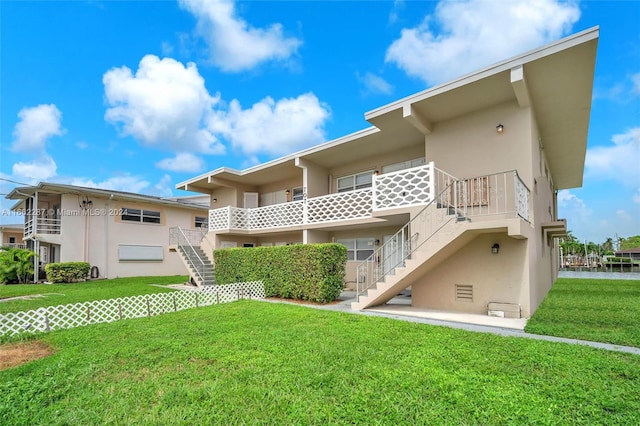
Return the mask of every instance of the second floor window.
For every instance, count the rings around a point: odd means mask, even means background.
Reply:
[[[137,209],[125,208],[122,209],[123,213],[121,217],[122,221],[136,222],[149,223],[161,224],[160,212],[156,211]]]
[[[195,216],[195,224],[194,222],[195,228],[208,228],[208,218],[206,217]]]
[[[369,171],[361,173],[345,176],[337,179],[337,192],[345,192],[360,189],[368,188],[372,186],[372,181],[373,171]]]

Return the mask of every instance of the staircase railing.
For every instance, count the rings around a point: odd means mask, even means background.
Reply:
[[[201,284],[204,285],[205,279],[203,274],[205,269],[205,262],[200,257],[191,243],[199,244],[202,240],[203,234],[200,230],[183,230],[180,226],[169,228],[170,245],[177,245],[181,250],[187,261],[198,276]],[[188,255],[184,247],[189,247],[189,253],[192,253],[197,259],[197,265],[192,256]]]
[[[458,212],[451,203],[453,192],[453,200],[457,199],[457,181],[452,178],[447,183],[443,183],[444,187],[433,200],[426,205],[417,215],[357,267],[356,280],[357,299],[377,283],[382,281],[398,267],[403,266],[410,255],[427,242],[433,235],[450,221],[459,216]]]
[[[377,283],[381,282],[399,266],[404,266],[406,260],[452,219],[468,219],[473,217],[514,214],[526,221],[530,221],[530,191],[515,170],[465,179],[458,179],[443,172],[439,172],[436,177],[436,186],[439,190],[438,195],[409,222],[357,267],[356,278],[356,287],[358,299]]]

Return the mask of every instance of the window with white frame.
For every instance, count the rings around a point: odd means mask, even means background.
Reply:
[[[382,173],[388,173],[425,165],[426,161],[425,157],[419,158],[402,162],[386,165],[382,167]]]
[[[303,200],[304,196],[304,188],[302,187],[297,187],[292,189],[292,201],[296,201]]]
[[[159,211],[155,211],[139,209],[123,208],[122,213],[121,220],[124,221],[135,222],[150,223],[161,224],[161,215]]]
[[[337,192],[345,192],[360,189],[368,188],[372,186],[372,182],[373,170],[368,171],[360,173],[341,177],[337,179]]]
[[[194,222],[195,228],[208,228],[208,219],[207,217],[195,216],[195,220]]]
[[[279,204],[287,202],[287,195],[285,190],[280,190],[282,191],[277,191],[265,193],[260,194],[260,205],[261,207]]]
[[[347,247],[347,261],[364,261],[374,253],[375,247],[375,238],[355,238],[351,239],[338,239],[337,242]]]

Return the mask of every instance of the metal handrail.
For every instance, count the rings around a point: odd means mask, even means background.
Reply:
[[[356,272],[356,285],[357,299],[375,284],[381,281],[398,267],[404,264],[411,254],[423,245],[448,222],[458,215],[458,211],[450,203],[450,191],[453,187],[453,200],[457,199],[457,189],[456,180],[453,180],[410,221],[357,267]],[[436,224],[436,228],[429,233],[424,232],[422,240],[419,231],[413,232],[414,228],[423,229],[419,226],[412,226],[419,221],[426,223],[429,219],[428,215],[433,209],[436,214],[438,208],[444,208],[447,212],[441,222]],[[449,213],[453,208],[453,214]],[[382,259],[382,265],[379,264]]]
[[[514,213],[518,217],[530,222],[529,203],[530,191],[515,170],[465,179],[458,179],[441,171],[446,186],[416,216],[358,266],[356,271],[356,289],[358,298],[374,285],[383,280],[399,266],[403,265],[410,255],[423,245],[437,232],[455,217],[467,219],[473,217]],[[418,221],[423,221],[424,230],[429,231],[429,226],[433,225],[429,232],[418,233]],[[437,212],[444,209],[447,213],[438,221]],[[430,223],[434,218],[436,223]],[[512,174],[513,180],[509,178]]]
[[[192,253],[196,256],[200,264],[202,271],[204,272],[204,267],[205,263],[200,257],[183,231],[180,226],[170,228],[170,244],[175,244],[184,250],[185,244],[190,248]],[[193,267],[201,282],[203,286],[205,282],[204,277],[200,271],[197,265],[194,264],[193,259],[189,256],[185,256],[187,260]]]

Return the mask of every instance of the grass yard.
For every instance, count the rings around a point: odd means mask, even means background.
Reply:
[[[149,284],[159,284],[163,285],[183,283],[187,281],[187,276],[161,276],[157,277],[133,277],[91,281],[79,283],[57,284],[42,284],[0,285],[0,299],[22,296],[41,295],[45,296],[31,299],[16,299],[8,301],[0,301],[0,313],[15,312],[36,309],[40,307],[73,303],[112,298],[132,296],[171,291],[170,289],[154,286]]]
[[[636,347],[640,347],[640,281],[634,280],[578,279],[562,278],[557,280],[541,305],[526,325],[525,332],[609,343]]]
[[[146,318],[63,330],[37,336],[40,342],[52,346],[56,354],[0,373],[0,423],[13,425],[62,424],[100,425],[105,424],[445,424],[640,424],[640,357],[574,345],[497,336],[381,318],[325,311],[292,305],[253,301],[241,301]]]

